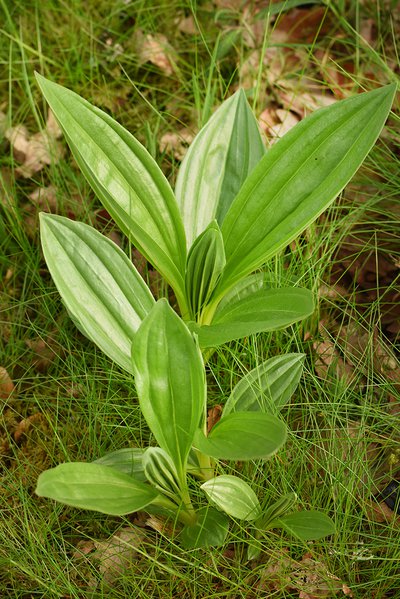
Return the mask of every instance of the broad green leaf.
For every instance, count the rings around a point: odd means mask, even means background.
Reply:
[[[283,288],[288,286],[292,287],[296,287],[298,282],[297,278],[288,276],[284,277],[278,277],[274,274],[270,272],[258,272],[245,277],[236,282],[234,286],[225,293],[223,295],[221,299],[217,299],[217,308],[218,312],[223,312],[228,306],[254,294],[259,291],[276,288]]]
[[[221,233],[216,221],[213,221],[199,236],[195,241],[188,254],[185,278],[185,287],[187,299],[187,303],[191,311],[192,318],[197,320],[204,305],[207,303],[222,272],[225,264],[225,258],[224,247]]]
[[[265,459],[271,456],[284,444],[287,435],[286,426],[282,422],[272,415],[258,412],[236,412],[223,417],[212,429],[207,438],[200,429],[196,433],[194,444],[195,448],[207,455],[218,459],[239,460]]]
[[[271,288],[272,278],[267,273],[259,272],[245,277],[237,282],[232,289],[229,290],[218,303],[218,310],[222,311],[227,307],[233,303],[235,303],[263,289],[267,289]]]
[[[195,431],[201,425],[206,399],[205,371],[201,354],[197,344],[186,326],[164,299],[158,302],[143,323],[135,336],[132,349],[133,367],[141,410],[160,447],[169,454],[175,465],[180,480],[182,480],[188,454],[191,447]]]
[[[351,179],[374,144],[388,116],[397,85],[393,84],[342,101],[316,111],[294,127],[272,146],[247,179],[227,212],[221,227],[225,245],[227,263],[218,288],[222,291],[231,287],[234,283],[260,266],[288,244],[323,212]]]
[[[146,481],[146,477],[144,473],[143,458],[145,450],[140,448],[125,448],[108,453],[92,462],[93,463],[111,467],[116,470],[129,475],[138,480],[142,481]]]
[[[217,310],[211,325],[200,325],[191,322],[189,325],[191,329],[198,337],[199,343],[202,348],[220,345],[229,341],[260,332],[274,330],[286,327],[309,316],[314,311],[313,296],[309,290],[300,288],[281,288],[279,289],[264,289],[257,291],[251,295],[247,295],[237,301],[233,300],[222,309]]]
[[[158,447],[150,447],[144,452],[143,462],[145,474],[147,479],[151,484],[154,487],[174,500],[179,501],[180,493],[180,485],[174,464],[168,454],[162,449]]]
[[[223,545],[228,531],[229,523],[227,515],[211,507],[207,507],[198,510],[198,522],[192,526],[185,526],[180,534],[179,538],[184,548],[189,549]]]
[[[257,496],[248,484],[242,480],[232,475],[221,475],[207,481],[200,486],[205,493],[212,504],[232,517],[249,521],[257,519],[261,513],[261,508]]]
[[[77,463],[61,464],[54,468],[41,473],[38,479],[36,491],[37,495],[55,500],[68,505],[88,510],[92,510],[111,515],[123,515],[143,509],[158,497],[158,492],[151,487],[125,474],[108,466],[92,463]]]
[[[133,372],[130,357],[132,340],[142,321],[155,304],[154,300],[147,286],[131,262],[119,247],[90,226],[59,216],[40,213],[41,237],[44,256],[55,284],[72,318],[82,332],[97,345],[105,353],[127,371]]]
[[[269,528],[270,523],[277,519],[281,517],[292,507],[294,503],[297,499],[297,494],[292,492],[281,497],[275,502],[265,509],[260,519],[256,523],[256,527],[262,529]]]
[[[186,243],[182,220],[172,189],[158,166],[148,152],[131,134],[108,115],[73,92],[36,74],[38,83],[65,135],[74,156],[83,173],[105,207],[121,229],[173,287],[177,294],[183,295],[183,277],[186,255]]]
[[[302,511],[282,516],[269,524],[269,528],[282,528],[287,532],[295,536],[304,541],[316,540],[335,533],[335,526],[332,520],[326,515],[318,511]]]
[[[273,357],[258,366],[245,375],[234,388],[225,405],[223,411],[224,416],[232,412],[257,411],[272,412],[279,411],[289,400],[298,384],[303,370],[304,354],[296,353],[290,353],[285,355]]]
[[[256,120],[247,101],[244,91],[240,90],[223,103],[197,135],[188,150],[179,170],[176,185],[176,196],[183,219],[188,245],[190,247],[199,234],[215,219],[221,224],[233,200],[247,177],[264,155],[265,149]]]

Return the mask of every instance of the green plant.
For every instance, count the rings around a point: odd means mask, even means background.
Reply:
[[[217,460],[248,460],[269,458],[285,443],[286,426],[276,415],[290,397],[297,385],[302,371],[303,354],[293,354],[268,360],[243,378],[233,390],[220,420],[207,435],[207,412],[205,367],[197,341],[163,298],[157,302],[138,329],[133,342],[132,363],[141,410],[159,446],[143,449],[127,448],[107,455],[93,463],[64,463],[39,475],[36,493],[73,506],[99,511],[108,514],[121,515],[140,510],[165,514],[184,525],[178,536],[185,547],[196,547],[223,544],[228,530],[228,516],[249,521],[254,526],[256,538],[270,528],[282,528],[304,540],[319,538],[335,531],[332,521],[319,511],[287,513],[297,498],[295,494],[286,495],[273,504],[262,508],[254,491],[244,480],[229,474],[216,475],[223,467]],[[201,487],[211,505],[197,507],[192,504],[187,476],[203,481]],[[260,548],[253,541],[248,556],[253,557]]]
[[[254,333],[282,328],[307,317],[314,310],[311,291],[297,287],[279,287],[278,282],[253,273],[281,250],[321,214],[348,182],[376,140],[389,112],[396,86],[390,85],[337,103],[317,111],[302,121],[266,152],[253,114],[242,89],[224,102],[194,140],[179,170],[175,194],[154,160],[133,136],[109,116],[74,93],[37,75],[38,82],[64,132],[76,161],[102,203],[121,229],[174,290],[182,317],[197,336],[202,350]],[[132,372],[130,356],[131,343],[142,320],[152,309],[155,300],[127,256],[114,244],[90,227],[58,216],[41,214],[41,230],[43,250],[50,272],[71,316],[79,328],[111,358],[127,371]]]
[[[65,134],[81,170],[118,226],[161,274],[174,291],[182,317],[182,321],[163,299],[157,303],[129,259],[116,245],[89,226],[54,215],[41,214],[42,246],[49,270],[69,312],[79,329],[125,370],[134,373],[141,409],[160,447],[122,450],[91,464],[63,464],[40,475],[37,493],[72,505],[113,514],[124,514],[141,509],[169,514],[184,524],[181,540],[188,547],[223,543],[229,523],[225,514],[254,522],[256,540],[263,530],[280,526],[304,539],[315,538],[334,532],[332,521],[318,512],[286,513],[295,500],[294,493],[282,497],[262,509],[252,489],[243,480],[226,474],[215,476],[219,460],[261,460],[273,455],[286,440],[286,427],[275,414],[287,400],[298,375],[299,361],[290,354],[264,363],[240,382],[227,402],[220,422],[206,435],[206,396],[204,366],[200,351],[249,334],[285,327],[310,315],[313,309],[312,293],[297,287],[278,288],[276,281],[254,271],[274,256],[324,211],[351,178],[375,142],[390,109],[396,86],[387,86],[314,112],[265,153],[257,125],[242,90],[224,103],[195,138],[181,166],[174,195],[161,170],[139,142],[110,117],[70,91],[39,76],[38,82]],[[203,480],[202,488],[214,507],[194,509],[189,493],[188,474]],[[284,393],[273,391],[273,379],[280,367],[285,371]],[[251,545],[250,556],[257,554],[258,543]]]

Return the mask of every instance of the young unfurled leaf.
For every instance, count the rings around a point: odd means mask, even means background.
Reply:
[[[285,442],[287,434],[285,424],[272,415],[258,412],[236,412],[228,415],[221,419],[212,429],[207,438],[200,429],[196,433],[194,444],[195,448],[207,455],[218,459],[239,460],[266,459],[273,455]]]
[[[261,515],[261,507],[257,497],[254,492],[248,484],[242,480],[232,475],[222,475],[207,481],[200,486],[203,490],[211,503],[231,516],[235,518],[246,520],[255,520]]]
[[[124,233],[132,240],[141,252],[157,269],[173,287],[178,296],[183,297],[183,278],[186,256],[186,243],[182,220],[172,189],[158,166],[148,152],[131,134],[108,115],[73,92],[36,74],[37,80],[44,95],[65,134],[69,145],[80,168],[104,206]]]
[[[193,319],[197,320],[203,307],[208,301],[217,282],[223,270],[225,262],[224,246],[220,230],[216,221],[213,221],[206,229],[195,241],[188,254],[185,278],[185,285],[187,300]]]
[[[158,302],[143,322],[135,337],[132,348],[133,367],[141,410],[160,447],[168,453],[174,462],[180,480],[182,480],[186,462],[196,429],[201,425],[206,398],[205,373],[202,357],[198,347],[186,326],[164,299]]]
[[[201,130],[192,143],[180,167],[176,184],[176,196],[183,219],[187,240],[189,247],[205,228],[215,219],[221,224],[232,202],[245,180],[266,152],[255,117],[247,101],[244,91],[240,90],[224,102]]]
[[[116,470],[129,475],[138,480],[145,481],[146,477],[144,472],[143,457],[145,450],[140,448],[125,448],[108,453],[92,462],[93,463],[111,467]]]
[[[127,371],[133,372],[130,357],[132,340],[142,321],[154,306],[155,302],[148,288],[131,262],[119,247],[92,227],[60,216],[41,213],[41,236],[43,251],[49,270],[68,311],[80,330],[100,348],[107,355]]]
[[[335,526],[332,520],[326,515],[318,511],[302,511],[282,516],[269,523],[269,528],[282,528],[286,531],[304,541],[316,540],[335,533]]]
[[[273,357],[258,366],[245,375],[234,388],[224,407],[223,416],[233,412],[256,411],[272,412],[280,410],[289,400],[297,386],[303,370],[304,354],[290,353],[285,355]]]
[[[152,485],[154,487],[174,500],[174,501],[179,502],[180,494],[180,485],[174,464],[168,454],[162,449],[158,447],[150,447],[144,452],[143,462],[145,474],[147,479]]]
[[[38,478],[36,493],[40,496],[50,498],[68,505],[84,509],[92,510],[111,515],[122,515],[134,512],[144,508],[158,497],[158,492],[150,486],[139,481],[108,466],[92,463],[78,463],[65,463],[44,472]]]
[[[229,524],[228,517],[223,513],[211,507],[198,509],[198,520],[196,524],[191,526],[185,526],[180,535],[179,538],[184,548],[191,549],[213,546],[218,546],[223,545],[228,531]]]
[[[230,288],[234,283],[260,266],[288,244],[320,215],[342,190],[357,170],[375,142],[389,113],[396,88],[396,83],[342,101],[316,111],[298,124],[271,147],[246,180],[229,209],[221,225],[225,246],[227,263],[218,287],[220,291]]]
[[[260,519],[256,522],[256,526],[261,529],[265,529],[269,527],[270,523],[277,519],[282,517],[293,505],[297,498],[296,493],[290,493],[281,497],[264,511]]]
[[[201,347],[213,347],[229,341],[260,332],[274,330],[286,327],[309,316],[314,310],[313,298],[311,292],[306,289],[298,288],[281,288],[279,289],[263,289],[225,305],[223,310],[217,310],[211,324],[200,326],[195,323],[190,323],[191,330],[196,333]]]

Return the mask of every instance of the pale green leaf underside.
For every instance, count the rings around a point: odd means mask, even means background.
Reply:
[[[145,481],[146,477],[144,473],[143,461],[143,457],[145,450],[140,448],[125,448],[113,451],[108,453],[93,461],[93,463],[111,467],[114,469],[131,476],[140,481]]]
[[[260,266],[289,243],[321,214],[342,190],[357,170],[375,142],[389,113],[396,88],[394,84],[348,99],[318,110],[298,124],[271,148],[248,177],[227,213],[221,228],[225,243],[227,263],[220,285],[221,290],[229,288],[238,280]]]
[[[301,376],[303,368],[304,354],[290,353],[285,355],[273,357],[258,366],[245,375],[234,388],[224,407],[223,416],[235,411],[256,411],[273,412],[279,410],[287,403],[296,388]]]
[[[36,493],[40,496],[46,497],[74,507],[96,511],[112,515],[124,515],[144,508],[158,497],[158,492],[149,486],[108,466],[92,463],[78,463],[61,464],[55,468],[43,472],[38,479]]]
[[[251,412],[236,412],[223,417],[212,429],[207,438],[201,430],[197,431],[194,441],[194,447],[205,454],[218,459],[237,460],[268,459],[285,443],[287,434],[286,425],[271,414]]]
[[[195,431],[200,424],[205,402],[205,372],[201,354],[192,336],[186,326],[164,299],[157,303],[136,334],[132,348],[132,357],[135,380],[141,410],[160,447],[170,455],[176,467],[180,480],[182,476]]]
[[[244,181],[265,153],[265,149],[256,120],[247,101],[243,89],[239,91],[223,103],[197,135],[187,152],[179,171],[176,184],[176,196],[183,219],[189,248],[199,234],[215,219],[221,224],[230,205]]]
[[[207,481],[200,486],[203,490],[211,503],[232,517],[249,521],[257,519],[261,513],[261,508],[257,496],[248,484],[243,480],[231,475],[222,475]]]
[[[127,371],[133,372],[130,357],[132,340],[142,321],[152,308],[155,302],[148,288],[131,262],[119,247],[90,226],[59,216],[41,213],[41,238],[43,251],[50,273],[68,311],[80,330],[100,348],[108,356]]]
[[[107,210],[124,233],[128,235],[138,248],[176,290],[181,295],[183,291],[183,277],[186,255],[186,244],[182,221],[173,192],[159,167],[147,151],[131,134],[108,115],[73,92],[36,74],[37,80],[44,95],[63,130],[77,163]]]
[[[302,288],[282,288],[278,289],[263,289],[237,300],[233,298],[231,302],[225,304],[222,310],[217,310],[211,325],[200,326],[194,323],[190,323],[191,330],[196,333],[201,347],[210,347],[215,346],[256,333],[284,328],[309,316],[314,310],[313,298],[310,291]]]

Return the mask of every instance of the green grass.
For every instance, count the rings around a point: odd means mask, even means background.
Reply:
[[[95,224],[108,233],[111,226],[95,217],[101,207],[69,156],[26,179],[15,176],[18,163],[8,143],[1,139],[0,266],[1,279],[0,362],[14,380],[17,392],[1,404],[0,435],[0,511],[0,596],[21,599],[59,597],[83,598],[166,597],[273,597],[278,599],[298,597],[307,574],[292,562],[285,572],[285,559],[300,562],[306,553],[323,564],[320,583],[332,584],[331,573],[349,586],[355,599],[398,597],[398,522],[394,516],[380,523],[373,511],[374,497],[400,471],[398,415],[392,409],[400,397],[393,373],[377,360],[377,334],[395,360],[400,339],[388,331],[385,317],[398,292],[398,273],[390,281],[379,276],[384,262],[400,261],[397,194],[399,187],[398,117],[393,116],[376,148],[340,200],[287,251],[267,267],[283,277],[293,277],[317,293],[323,283],[332,293],[323,293],[312,319],[281,332],[254,336],[218,350],[209,362],[209,406],[222,405],[240,376],[270,356],[295,350],[307,353],[305,373],[298,391],[283,415],[291,430],[286,447],[267,463],[233,464],[262,500],[275,501],[281,493],[296,491],[301,507],[323,510],[336,520],[336,536],[306,545],[274,531],[264,538],[262,558],[248,563],[245,542],[253,533],[238,522],[233,525],[225,548],[184,552],[176,542],[148,527],[132,562],[112,583],[102,576],[93,554],[77,556],[79,542],[105,539],[135,522],[135,516],[115,518],[56,505],[33,494],[38,474],[45,469],[67,460],[89,461],[117,448],[147,445],[150,435],[136,403],[134,383],[78,333],[66,314],[42,259],[37,228],[37,213],[27,195],[51,184],[57,189],[57,211]],[[33,134],[42,126],[46,109],[32,75],[36,69],[106,109],[145,144],[173,182],[178,164],[174,156],[160,151],[156,139],[185,125],[195,132],[235,84],[248,82],[241,67],[253,50],[246,43],[249,18],[235,10],[215,10],[183,0],[116,2],[20,0],[10,4],[0,0],[0,109],[7,115],[7,126],[24,123]],[[297,62],[288,61],[280,79],[272,86],[268,64],[249,68],[253,83],[248,95],[258,112],[278,98],[289,82],[299,97],[307,79],[326,91],[350,83],[353,92],[391,81],[398,61],[395,27],[399,27],[392,2],[371,2],[338,2],[322,11],[311,38],[278,42],[279,51],[296,52]],[[168,78],[152,63],[140,64],[133,40],[138,29],[145,34],[164,33],[175,50],[176,68]],[[323,337],[352,368],[352,380],[346,380],[333,364],[322,378],[314,343]],[[264,22],[255,45],[261,52],[278,43],[270,40],[277,23]],[[195,16],[200,33],[182,34],[174,21],[179,14]],[[28,343],[41,340],[55,352],[48,363],[40,363]],[[373,47],[359,36],[366,18],[373,19],[378,35]],[[368,286],[361,290],[356,279],[369,260],[378,265]],[[339,84],[333,82],[325,65],[334,64],[344,77]],[[358,347],[349,328],[355,325],[362,344]]]

